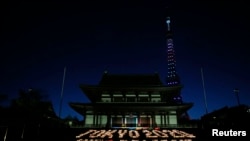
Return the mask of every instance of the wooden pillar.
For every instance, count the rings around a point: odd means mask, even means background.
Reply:
[[[139,102],[139,98],[138,93],[139,92],[135,91],[136,98],[136,102]]]
[[[163,114],[161,112],[160,116],[161,118],[160,127],[162,127],[163,121]]]
[[[165,111],[163,117],[164,115],[164,127],[166,127],[166,113]]]
[[[140,112],[137,112],[137,120],[138,122],[136,126],[140,127],[141,125],[141,123]]]
[[[84,109],[83,120],[84,118],[83,125],[84,127],[86,124],[86,111]]]
[[[166,120],[168,126],[169,124],[169,112],[166,112]]]
[[[122,115],[122,127],[126,127],[126,121],[125,123],[126,118],[125,120],[126,117],[124,112]]]
[[[155,113],[153,111],[151,114],[151,119],[152,123],[151,121],[151,127],[155,127],[156,123],[155,125]]]
[[[111,115],[110,112],[107,116],[107,121],[106,126],[107,128],[111,128]]]
[[[149,102],[152,102],[152,95],[151,97],[152,92],[149,92]]]
[[[94,127],[99,127],[99,114],[97,112],[96,117],[96,125],[95,123],[96,126]]]
[[[91,126],[95,127],[95,119],[96,121],[95,117],[96,119],[95,114],[94,112],[93,115],[94,116],[93,119],[93,125]]]

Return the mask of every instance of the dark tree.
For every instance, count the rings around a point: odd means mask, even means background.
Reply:
[[[1,92],[0,97],[0,104],[1,104],[7,101],[8,100],[8,96],[6,94],[2,94]]]
[[[19,97],[15,99],[12,100],[10,108],[12,112],[11,118],[12,116],[13,118],[13,119],[19,123],[25,124],[28,125],[36,125],[36,126],[46,119],[49,118],[56,118],[56,116],[54,112],[53,107],[50,101],[47,100],[47,95],[43,94],[41,90],[35,89],[30,89],[26,91],[24,90],[19,90]]]
[[[3,105],[8,99],[8,96],[5,94],[0,94],[0,114],[1,112],[0,121],[0,126],[2,126],[6,125],[8,117],[7,115],[9,114],[8,111],[9,111],[7,107]]]

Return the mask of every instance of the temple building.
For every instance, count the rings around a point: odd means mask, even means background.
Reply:
[[[68,104],[77,112],[81,114],[84,118],[83,127],[104,127],[108,128],[123,127],[162,127],[169,128],[181,126],[181,121],[188,116],[187,112],[193,105],[193,103],[184,103],[181,96],[181,91],[182,87],[179,76],[176,71],[176,63],[172,35],[172,31],[170,27],[170,17],[166,17],[166,39],[167,51],[168,75],[166,79],[166,85],[162,82],[158,73],[148,74],[109,74],[106,70],[104,73],[98,85],[79,85],[85,95],[90,99],[91,103],[82,103],[72,102]]]

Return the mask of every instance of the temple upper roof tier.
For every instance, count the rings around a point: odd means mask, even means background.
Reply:
[[[159,86],[163,85],[158,74],[156,73],[154,74],[104,74],[100,82],[99,81],[99,86],[134,86]]]

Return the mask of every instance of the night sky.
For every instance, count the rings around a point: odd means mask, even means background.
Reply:
[[[246,2],[221,0],[217,1],[180,1],[176,2],[170,1],[115,1],[95,1],[88,0],[79,2],[33,2],[1,3],[0,60],[0,93],[8,95],[9,99],[17,98],[19,89],[37,88],[49,95],[49,99],[53,102],[54,109],[58,115],[64,67],[67,67],[64,87],[62,117],[69,115],[76,116],[81,119],[79,115],[68,106],[68,102],[90,102],[80,89],[78,84],[98,84],[106,68],[108,73],[139,74],[150,74],[158,72],[164,84],[167,73],[167,60],[165,34],[166,28],[165,24],[166,6],[170,8],[175,51],[176,51],[177,71],[181,78],[181,82],[184,86],[182,93],[184,102],[194,102],[194,107],[189,112],[191,119],[199,119],[205,112],[201,72],[201,66],[203,66],[208,112],[227,106],[236,106],[237,104],[234,88],[239,88],[240,103],[249,105],[250,101],[249,93],[250,89],[250,62],[249,39],[250,11]]]

